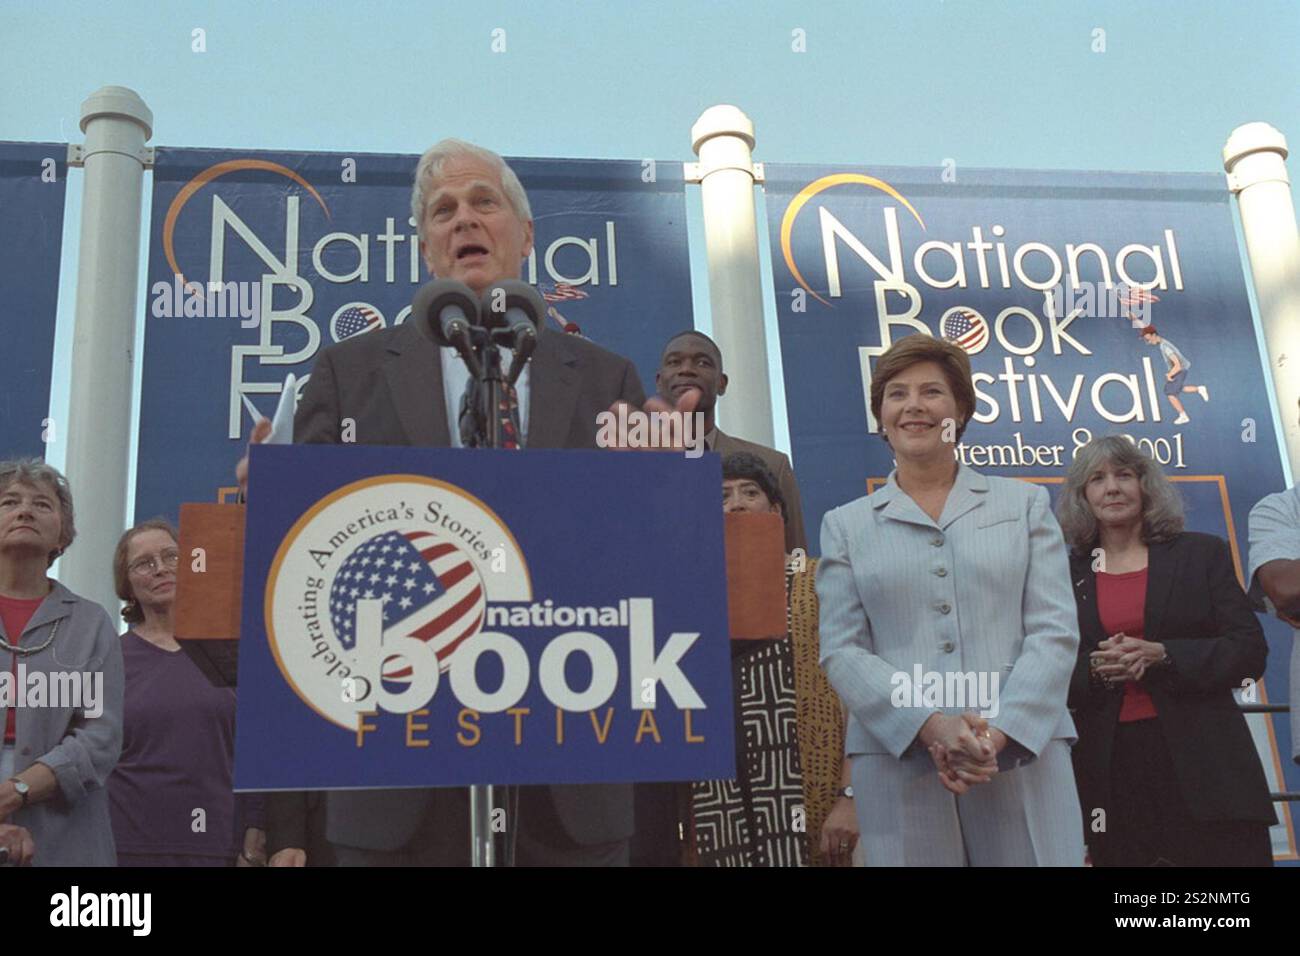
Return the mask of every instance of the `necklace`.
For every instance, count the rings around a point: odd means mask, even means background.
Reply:
[[[51,645],[57,634],[62,618],[55,621],[49,637],[41,645],[34,647],[24,647],[10,644],[6,641],[0,639],[0,649],[6,650],[21,657],[29,657],[42,651]]]

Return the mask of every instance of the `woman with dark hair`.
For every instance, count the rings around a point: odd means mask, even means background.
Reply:
[[[787,640],[734,642],[739,666],[733,682],[739,693],[748,688],[757,701],[747,703],[752,709],[771,696],[774,710],[778,703],[767,689],[777,682],[761,678],[763,669],[779,668],[793,695],[785,695],[785,721],[769,720],[769,726],[789,726],[789,709],[793,706],[795,737],[787,745],[798,761],[788,760],[801,776],[808,859],[812,865],[851,866],[859,835],[848,765],[843,748],[845,712],[819,665],[818,605],[814,584],[817,561],[800,555],[787,554],[786,567]],[[740,451],[723,457],[724,511],[788,514],[788,506],[775,473],[757,455]],[[750,767],[764,768],[768,762],[755,755],[748,761]]]
[[[1267,828],[1276,820],[1260,760],[1232,690],[1263,675],[1267,648],[1261,627],[1239,582],[1227,543],[1211,535],[1184,531],[1180,498],[1160,468],[1125,437],[1100,437],[1077,451],[1058,501],[1057,514],[1069,546],[1081,641],[1069,699],[1079,734],[1073,757],[1088,843],[1095,866],[1269,866],[1273,860]]]
[[[969,357],[959,346],[924,335],[911,335],[897,341],[877,360],[871,387],[871,409],[898,463],[883,488],[825,514],[816,584],[820,605],[821,660],[831,684],[850,712],[845,751],[852,761],[853,793],[867,866],[1082,865],[1084,852],[1069,747],[1075,733],[1065,702],[1079,641],[1064,545],[1044,488],[1019,481],[982,475],[956,461],[955,447],[976,411]]]
[[[176,530],[165,520],[153,518],[123,533],[114,556],[114,578],[117,595],[126,603],[121,613],[131,628],[120,638],[126,674],[123,748],[121,758],[108,782],[118,863],[123,866],[248,866],[265,864],[265,840],[260,817],[262,800],[257,796],[237,797],[232,790],[235,702],[233,689],[214,687],[182,649],[174,637],[173,612],[179,555]]]
[[[44,866],[112,866],[115,858],[105,783],[119,755],[122,737],[122,655],[107,611],[47,577],[48,568],[70,545],[76,535],[72,497],[67,480],[55,469],[36,458],[0,462],[0,666],[10,690],[43,685],[49,691],[42,704],[0,693],[0,823],[16,829],[6,829],[11,863],[15,858],[12,840],[19,835],[20,859],[29,859],[26,835],[35,844],[36,862]]]
[[[792,562],[787,553],[785,583],[788,635],[778,639],[732,641],[732,671],[736,713],[737,766],[735,779],[698,781],[691,786],[691,834],[694,861],[705,866],[850,865],[858,834],[851,798],[842,789],[842,711],[817,664],[816,600],[808,561]],[[776,476],[759,457],[742,451],[723,457],[723,512],[786,515],[786,504]]]

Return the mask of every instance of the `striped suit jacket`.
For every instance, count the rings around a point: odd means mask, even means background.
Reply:
[[[1067,707],[1067,694],[1080,640],[1065,544],[1044,488],[1015,480],[984,476],[961,464],[939,520],[933,520],[898,486],[895,472],[878,491],[827,513],[823,521],[816,583],[820,606],[821,663],[850,714],[846,754],[875,757],[858,763],[871,766],[873,775],[898,775],[898,781],[871,780],[877,799],[857,799],[870,865],[875,832],[876,848],[943,839],[955,844],[959,862],[965,816],[940,838],[927,836],[930,825],[917,814],[957,816],[916,737],[931,713],[982,709],[976,702],[917,700],[900,689],[900,674],[974,675],[997,689],[996,712],[988,721],[1012,739],[999,758],[1003,770],[977,799],[993,794],[983,828],[994,833],[1011,806],[1024,819],[1029,857],[985,858],[985,862],[1077,863],[1082,857],[1082,829],[1067,751],[1076,731]],[[952,862],[951,858],[916,853],[914,845],[893,862]],[[908,810],[886,805],[895,799],[912,804]],[[970,795],[961,798],[961,807],[976,808]]]
[[[1066,548],[1045,489],[1012,479],[989,478],[961,465],[939,522],[934,521],[898,486],[894,473],[877,492],[829,512],[824,519],[817,586],[821,607],[821,660],[830,680],[851,713],[846,752],[904,754],[933,709],[893,706],[894,674],[922,672],[987,672],[999,674],[999,714],[992,722],[1033,756],[1052,738],[1074,739],[1076,733],[1065,703],[1080,641]]]

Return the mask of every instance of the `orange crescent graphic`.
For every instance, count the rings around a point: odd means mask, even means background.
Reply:
[[[922,227],[926,228],[920,215],[910,202],[887,183],[877,178],[855,173],[842,173],[825,176],[804,187],[790,202],[783,217],[780,238],[783,256],[788,268],[798,284],[824,304],[830,307],[831,303],[813,291],[795,264],[790,244],[790,239],[795,218],[804,205],[817,194],[833,186],[850,183],[860,184],[881,190],[904,205]]]
[[[297,173],[279,164],[264,160],[243,159],[226,161],[210,167],[197,175],[181,189],[168,207],[163,226],[163,243],[165,255],[174,275],[180,276],[181,286],[186,284],[175,257],[173,237],[175,225],[183,206],[203,186],[219,177],[231,172],[248,169],[260,169],[280,174],[295,181],[310,193],[321,206],[328,218],[331,214],[317,190]]]

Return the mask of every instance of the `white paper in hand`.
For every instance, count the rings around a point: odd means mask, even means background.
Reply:
[[[272,420],[272,431],[264,443],[268,444],[291,444],[293,440],[293,421],[296,408],[297,382],[295,374],[290,373],[285,381],[277,407]]]

